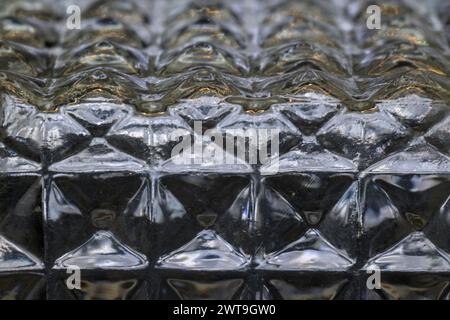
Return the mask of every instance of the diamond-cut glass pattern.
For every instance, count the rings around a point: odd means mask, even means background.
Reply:
[[[66,1],[0,0],[0,299],[446,299],[450,297],[450,157],[449,6],[444,1],[262,0],[127,0],[101,0],[71,1],[81,7],[81,29],[67,29]],[[205,154],[194,148],[189,161],[171,152],[183,138],[194,140],[209,128],[216,136],[233,129],[232,138],[256,147],[241,129],[279,129],[279,151],[273,153],[271,163],[251,163],[249,154],[233,156],[233,164],[225,164],[210,156],[225,147],[217,141],[208,141]],[[366,8],[374,4],[381,5],[381,30],[368,30]],[[81,269],[81,287],[76,289],[67,288],[68,268],[75,266]],[[371,290],[365,284],[373,268],[381,270],[381,287]],[[202,132],[197,131],[195,121],[202,121]]]

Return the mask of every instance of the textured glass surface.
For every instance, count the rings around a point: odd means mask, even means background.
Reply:
[[[366,8],[378,1],[256,0],[204,1],[198,0],[22,1],[0,0],[0,299],[450,299],[450,5],[448,1],[380,1],[381,29],[368,29]],[[270,164],[253,164],[246,154],[228,165],[204,156],[200,162],[180,164],[171,153],[179,141],[170,135],[176,131],[180,138],[196,138],[199,134],[194,123],[202,121],[202,128],[218,134],[236,129],[279,129],[279,151]],[[66,8],[73,3],[82,8],[80,29],[68,29]],[[80,288],[70,289],[66,283],[71,265],[81,269]],[[366,285],[372,269],[381,271],[381,285],[373,290]],[[233,139],[255,143],[238,130],[233,131]],[[208,148],[212,153],[222,146],[217,141],[210,141]],[[202,157],[195,149],[193,159]]]

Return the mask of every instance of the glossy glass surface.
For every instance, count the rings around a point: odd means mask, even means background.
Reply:
[[[0,0],[0,299],[450,299],[450,31],[448,1],[381,1],[381,30],[368,30],[366,8],[378,1],[326,0],[220,0],[112,0],[108,1]],[[270,163],[250,163],[248,154],[236,156],[234,164],[221,163],[211,156],[221,145],[209,140],[206,155],[196,152],[187,156],[202,161],[180,164],[171,152],[181,139],[199,137],[195,121],[218,135],[234,129],[278,129],[279,149]],[[70,3],[81,6],[81,29],[68,30],[66,8]],[[80,289],[68,289],[66,269],[75,266],[81,269]],[[365,285],[371,269],[381,270],[381,287],[373,290]],[[233,131],[233,139],[246,141],[243,131]]]

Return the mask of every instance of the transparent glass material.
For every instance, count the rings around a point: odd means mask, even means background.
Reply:
[[[448,1],[380,1],[381,29],[368,29],[366,8],[378,1],[326,0],[220,0],[116,0],[104,1],[0,0],[0,299],[450,299],[450,31]],[[233,139],[247,139],[240,129],[278,129],[278,148],[270,163],[250,163],[247,156],[237,156],[232,164],[216,162],[195,150],[191,157],[202,161],[180,164],[172,152],[181,140],[200,136],[194,125],[198,122],[218,135],[233,129]],[[81,28],[68,29],[66,9],[71,3],[81,6]],[[74,266],[82,270],[79,288],[69,288],[67,270]],[[380,284],[374,289],[367,286],[370,270],[380,270]],[[208,150],[222,148],[217,141],[209,141]],[[250,139],[249,148],[257,148]]]

